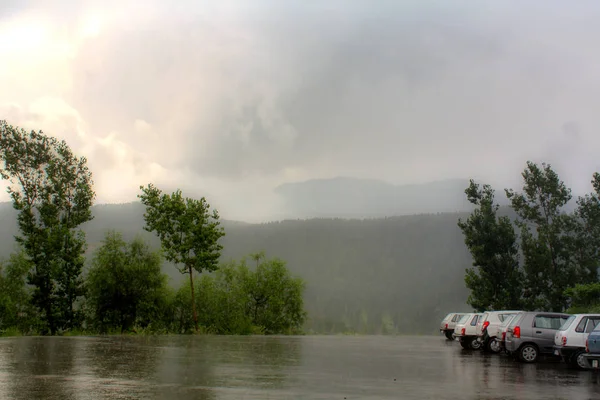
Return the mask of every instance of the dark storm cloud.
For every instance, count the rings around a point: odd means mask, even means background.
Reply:
[[[552,143],[562,143],[561,128],[572,120],[585,132],[595,132],[600,125],[590,106],[599,93],[596,48],[598,5],[583,2],[566,6],[561,2],[509,4],[505,2],[383,2],[251,2],[196,3],[184,1],[168,6],[155,2],[143,3],[155,8],[155,17],[107,29],[100,37],[88,41],[78,54],[74,67],[74,95],[68,100],[97,132],[119,131],[130,146],[146,153],[157,147],[161,165],[221,179],[241,179],[250,174],[271,175],[288,168],[306,169],[313,175],[363,175],[399,181],[413,181],[474,175],[515,176],[528,158],[561,157]],[[157,143],[142,135],[128,134],[137,118],[151,124]]]

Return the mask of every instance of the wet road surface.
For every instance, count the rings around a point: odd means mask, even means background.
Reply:
[[[164,336],[160,337],[33,337],[0,339],[0,399],[44,399],[55,400],[82,399],[341,399],[458,399],[462,400],[557,399],[579,400],[600,398],[600,375],[594,372],[571,370],[561,363],[545,362],[535,365],[522,365],[506,357],[462,350],[457,342],[449,342],[440,337],[359,337],[337,336],[273,337]]]

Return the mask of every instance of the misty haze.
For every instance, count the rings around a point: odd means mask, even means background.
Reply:
[[[368,1],[182,0],[172,3],[155,0],[0,0],[0,352],[0,397],[20,399],[180,398],[184,399],[295,398],[587,399],[600,396],[598,373],[600,329],[600,117],[595,107],[600,93],[597,44],[600,4],[591,0],[518,2],[452,0]]]

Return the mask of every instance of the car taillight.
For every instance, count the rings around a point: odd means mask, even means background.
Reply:
[[[586,352],[589,353],[589,350],[588,339],[586,339],[585,348],[586,348]]]
[[[448,329],[448,325],[447,322],[445,325],[445,329]]]
[[[519,326],[515,326],[513,329],[513,337],[518,338],[520,338],[520,328]]]
[[[483,324],[482,331],[485,331],[489,325],[490,323],[489,321],[485,321]]]
[[[462,328],[461,331],[461,335],[464,336],[465,336],[465,328]]]
[[[562,339],[562,346],[566,346],[567,342],[567,337],[563,336]]]

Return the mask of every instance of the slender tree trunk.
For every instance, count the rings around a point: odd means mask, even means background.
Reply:
[[[196,308],[195,301],[194,288],[193,277],[192,272],[193,274],[193,270],[192,265],[188,266],[190,279],[191,291],[191,295],[192,307],[193,315],[195,326],[195,331],[198,332],[198,324]]]

